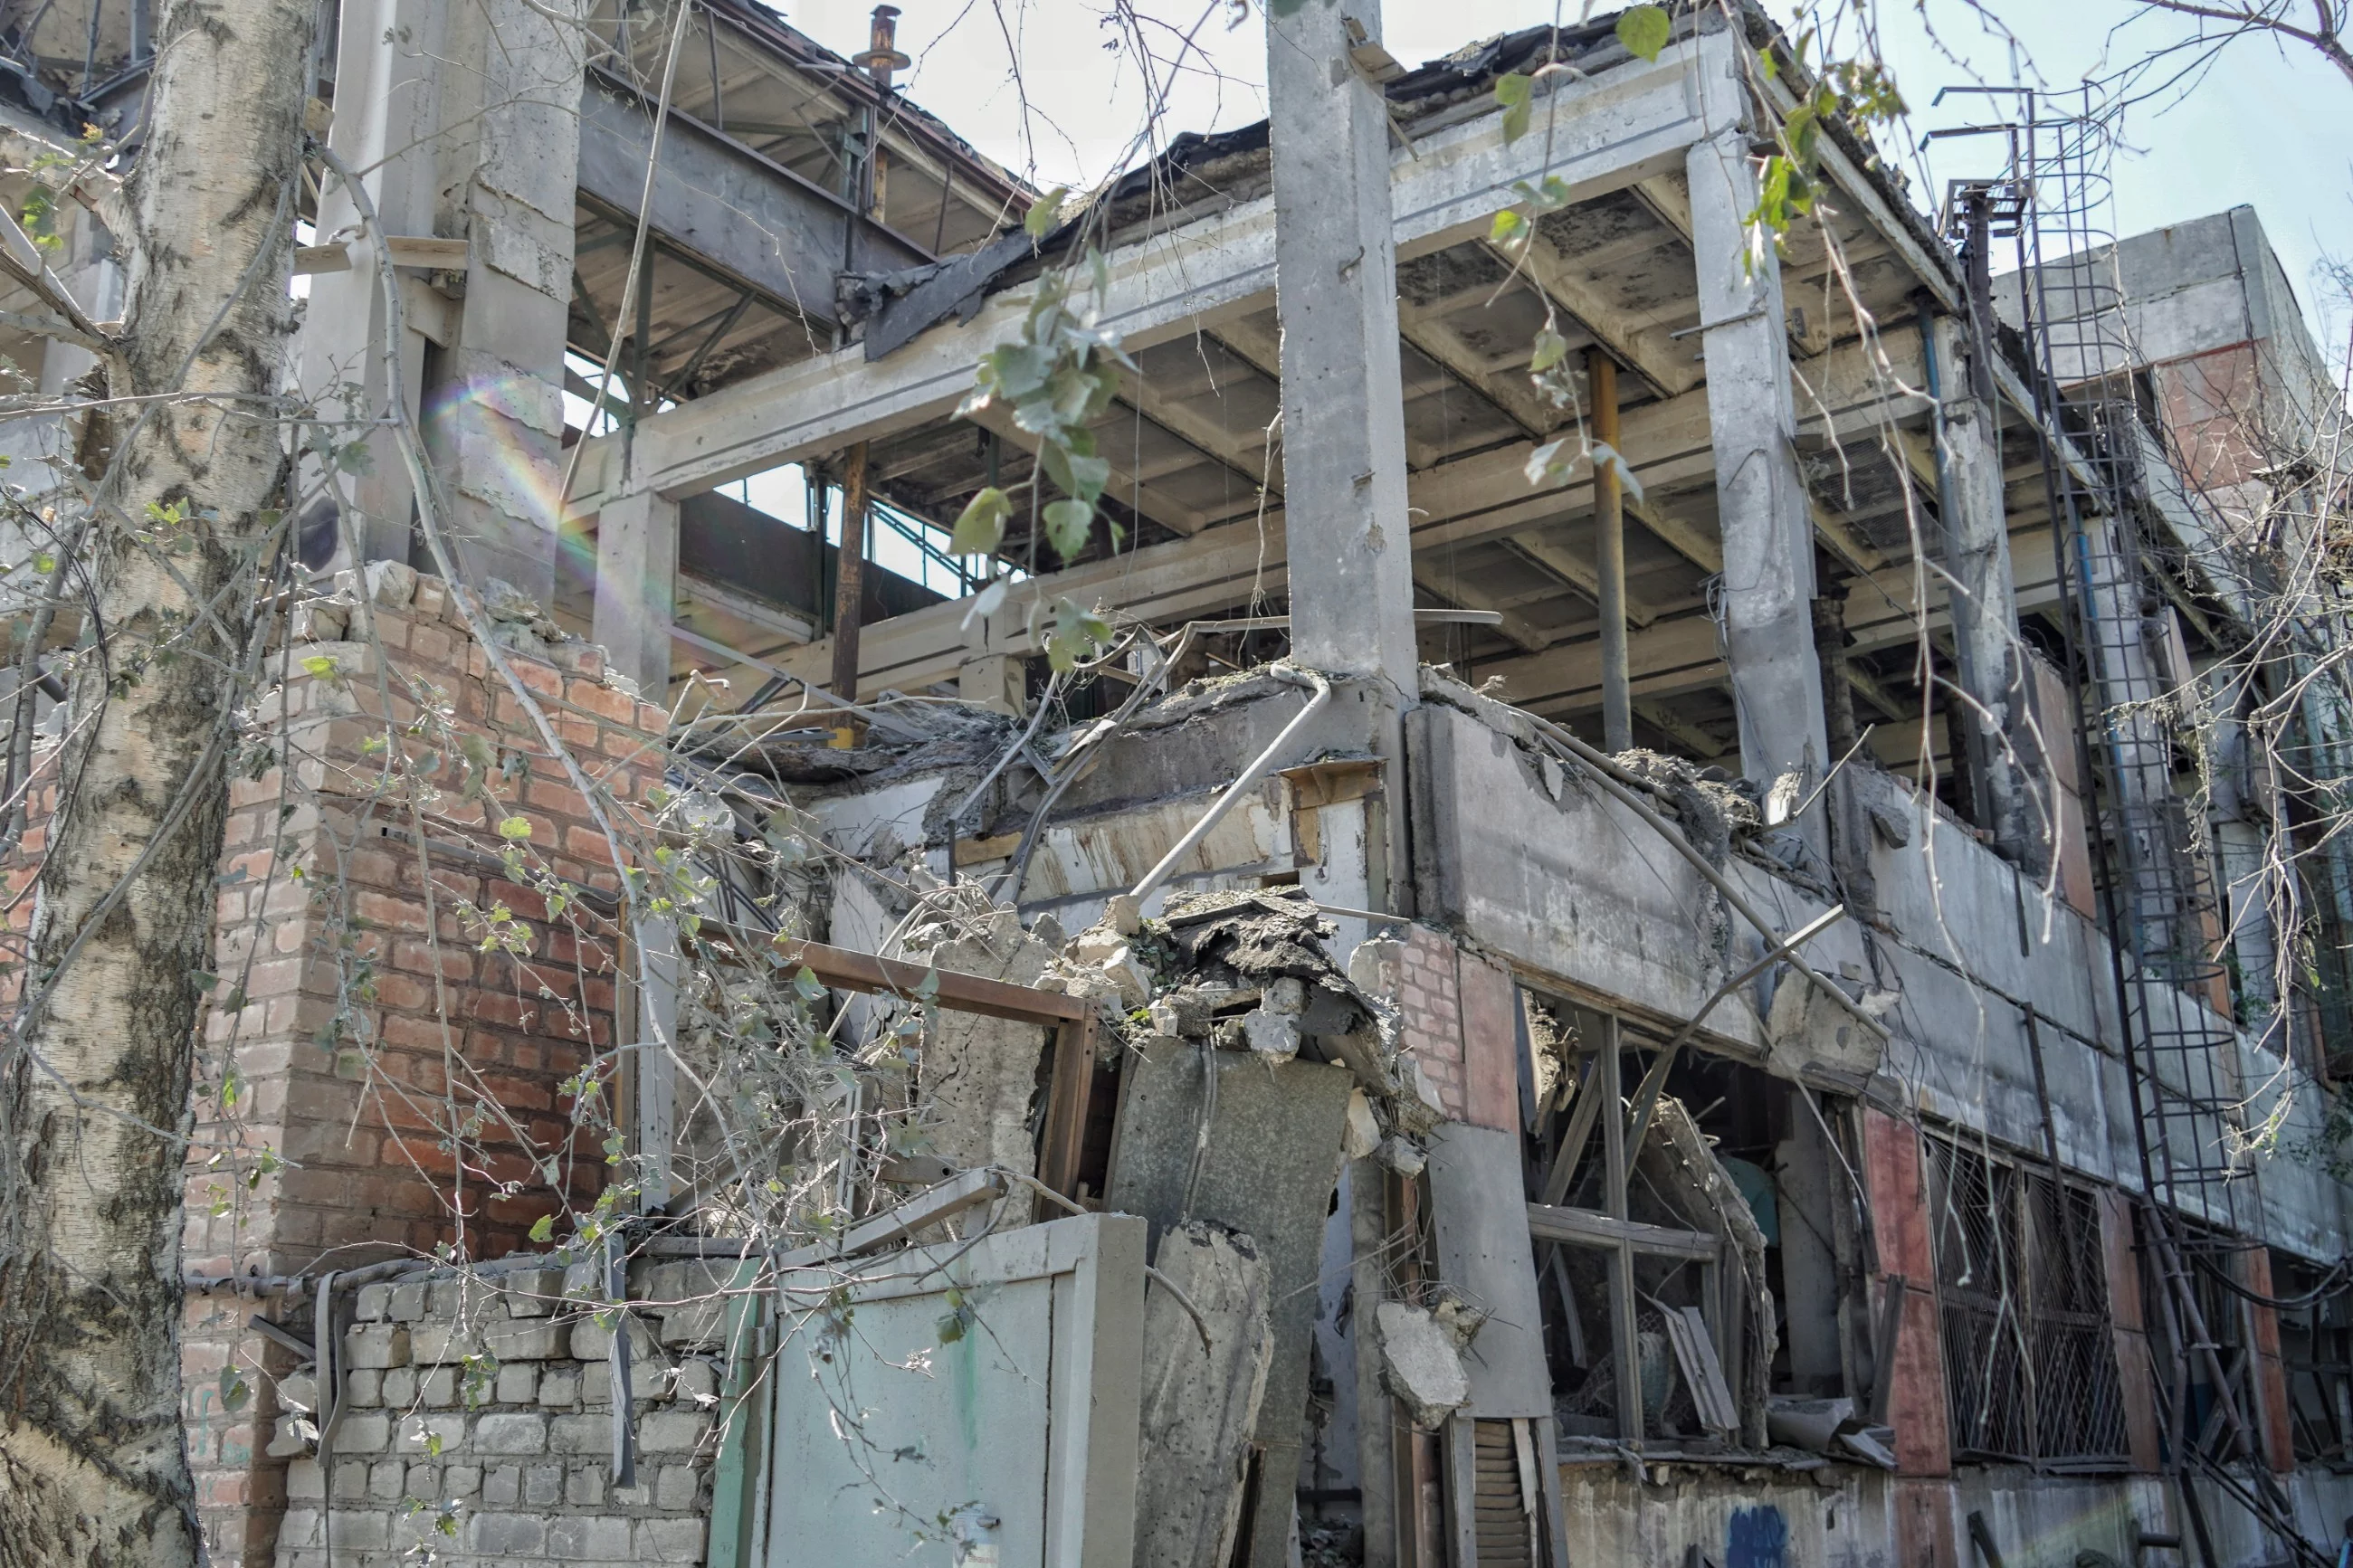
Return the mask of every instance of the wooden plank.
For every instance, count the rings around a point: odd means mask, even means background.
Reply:
[[[1058,1029],[1054,1043],[1047,1109],[1039,1137],[1039,1176],[1047,1186],[1075,1201],[1096,1059],[1099,1026],[1096,1015],[1090,1007],[1082,1017],[1065,1023]]]
[[[1739,1424],[1737,1409],[1725,1380],[1704,1315],[1694,1307],[1672,1308],[1653,1300],[1664,1317],[1667,1332],[1692,1394],[1698,1417],[1713,1436],[1728,1440],[1737,1434]]]
[[[1646,1433],[1640,1367],[1634,1252],[1628,1231],[1628,1176],[1620,1022],[1614,1015],[1604,1014],[1597,1086],[1603,1101],[1600,1113],[1604,1135],[1604,1188],[1609,1261],[1609,1293],[1611,1320],[1616,1413],[1620,1438],[1639,1446]]]
[[[917,1232],[1005,1194],[1005,1179],[990,1171],[974,1169],[917,1194],[893,1208],[851,1226],[838,1242],[818,1244],[787,1252],[776,1259],[777,1272],[817,1265],[863,1253],[899,1241],[912,1240]]]
[[[385,251],[393,267],[441,270],[461,270],[469,265],[470,242],[462,238],[393,236],[384,241]]]
[[[1683,1230],[1617,1218],[1602,1213],[1528,1203],[1530,1234],[1540,1240],[1591,1248],[1615,1248],[1622,1244],[1639,1254],[1704,1261],[1717,1257],[1718,1240],[1715,1234]]]
[[[941,1008],[1042,1025],[1082,1021],[1092,1016],[1092,1004],[1058,993],[1044,991],[905,961],[808,942],[778,942],[779,960],[787,967],[805,966],[828,989],[913,997],[931,973],[939,976],[934,1000]]]

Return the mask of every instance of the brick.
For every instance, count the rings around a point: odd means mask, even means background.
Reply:
[[[557,1268],[520,1271],[509,1277],[503,1298],[510,1314],[517,1319],[547,1316],[560,1304],[565,1293],[565,1270]]]
[[[496,1507],[512,1507],[519,1501],[521,1493],[521,1467],[511,1464],[490,1467],[484,1472],[481,1483],[481,1495],[485,1505]]]
[[[572,1516],[550,1521],[547,1549],[550,1555],[573,1563],[621,1563],[637,1562],[632,1521],[625,1518]]]
[[[456,1363],[469,1356],[480,1354],[481,1348],[476,1335],[454,1323],[428,1321],[418,1326],[410,1334],[410,1355],[419,1365]]]
[[[355,1299],[355,1316],[359,1321],[371,1323],[385,1321],[389,1315],[389,1304],[393,1287],[387,1283],[377,1283],[362,1287]]]
[[[576,1506],[597,1506],[603,1504],[606,1487],[605,1470],[596,1465],[575,1466],[566,1473],[565,1490],[566,1501]]]
[[[393,1286],[387,1302],[387,1315],[395,1321],[406,1323],[422,1320],[426,1315],[427,1296],[426,1283],[413,1282]],[[438,1045],[438,1035],[433,1043],[437,1049]]]
[[[612,1426],[609,1415],[568,1415],[555,1416],[550,1424],[548,1450],[561,1454],[593,1454],[607,1452],[610,1448]]]
[[[471,1465],[451,1465],[445,1469],[443,1479],[443,1491],[448,1498],[460,1499],[471,1496],[479,1489],[483,1476],[480,1467]]]
[[[386,1459],[371,1467],[367,1494],[376,1500],[387,1502],[397,1501],[406,1494],[407,1465],[399,1459]]]
[[[550,1367],[543,1371],[539,1384],[539,1401],[543,1406],[567,1408],[579,1403],[582,1390],[581,1370],[575,1367]]]
[[[571,1335],[564,1326],[553,1321],[511,1320],[486,1324],[482,1336],[483,1345],[501,1362],[539,1361],[562,1358]]]
[[[663,1466],[655,1479],[654,1500],[657,1507],[681,1511],[690,1510],[696,1506],[700,1489],[700,1472],[691,1465],[673,1464]]]
[[[290,1463],[286,1470],[286,1488],[289,1498],[310,1499],[322,1499],[325,1494],[325,1479],[323,1467],[314,1458],[299,1458]]]
[[[519,1455],[542,1453],[547,1448],[549,1418],[543,1415],[527,1413],[499,1413],[480,1417],[473,1436],[474,1451],[487,1455]]]
[[[681,1364],[674,1378],[673,1395],[681,1401],[702,1405],[715,1397],[718,1391],[718,1372],[715,1364],[708,1359],[692,1357]]]
[[[465,1533],[469,1549],[481,1554],[539,1555],[543,1552],[546,1541],[546,1521],[538,1516],[516,1513],[480,1513],[469,1520]]]
[[[431,1415],[410,1417],[400,1423],[401,1450],[407,1455],[452,1456],[466,1450],[468,1437],[464,1417],[450,1414],[438,1414]],[[438,1437],[438,1449],[433,1440]]]
[[[334,1468],[333,1487],[333,1500],[338,1503],[358,1500],[365,1497],[369,1468],[365,1461],[355,1459],[339,1459]],[[339,1446],[343,1439],[344,1430],[339,1428],[336,1437]]]
[[[702,1520],[641,1520],[637,1521],[635,1547],[639,1561],[661,1563],[699,1563],[702,1559],[706,1524]]]
[[[316,1509],[290,1509],[281,1518],[279,1540],[280,1549],[320,1544],[322,1514]]]
[[[365,1412],[345,1417],[337,1424],[333,1443],[336,1454],[362,1455],[382,1453],[387,1449],[391,1435],[390,1417],[381,1412]]]
[[[553,1507],[562,1501],[565,1472],[560,1465],[526,1466],[523,1474],[523,1501],[528,1506],[542,1508]]]
[[[641,1451],[648,1453],[691,1453],[699,1446],[711,1426],[709,1418],[699,1413],[672,1411],[649,1415],[639,1424],[638,1445]]]
[[[539,1368],[529,1363],[502,1365],[495,1377],[493,1397],[501,1405],[530,1404],[536,1401],[538,1395]]]
[[[726,1333],[729,1302],[723,1299],[691,1302],[662,1314],[661,1342],[670,1346],[710,1347],[723,1343]]]

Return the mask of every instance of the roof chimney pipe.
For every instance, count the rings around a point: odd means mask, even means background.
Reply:
[[[901,13],[897,6],[879,4],[871,12],[870,50],[854,61],[865,69],[877,86],[886,93],[892,89],[894,71],[912,65],[910,58],[897,50],[895,43],[896,20]]]

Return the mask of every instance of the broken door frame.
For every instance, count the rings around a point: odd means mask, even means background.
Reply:
[[[1565,1196],[1574,1184],[1595,1120],[1602,1121],[1604,1210],[1597,1211],[1532,1200],[1526,1205],[1530,1232],[1535,1242],[1609,1253],[1609,1308],[1618,1427],[1620,1439],[1638,1448],[1645,1438],[1640,1388],[1638,1331],[1639,1300],[1634,1270],[1636,1255],[1672,1258],[1700,1264],[1703,1310],[1713,1335],[1719,1369],[1737,1410],[1739,1321],[1725,1287],[1738,1272],[1725,1266],[1731,1239],[1722,1234],[1652,1225],[1629,1217],[1629,1179],[1681,1037],[1665,1046],[1643,1078],[1630,1106],[1624,1100],[1621,1020],[1610,1011],[1554,997],[1599,1023],[1599,1043],[1578,1056],[1590,1063],[1575,1098],[1555,1164],[1546,1177],[1543,1196]]]
[[[1046,1111],[1039,1140],[1037,1179],[1055,1192],[1075,1202],[1100,1037],[1100,1016],[1093,1003],[1083,999],[929,965],[807,941],[787,941],[777,943],[779,961],[788,967],[802,966],[828,989],[892,996],[937,1007],[1049,1027],[1053,1036]]]

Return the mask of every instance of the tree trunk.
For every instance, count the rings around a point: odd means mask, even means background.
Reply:
[[[234,708],[285,468],[285,434],[272,403],[294,318],[287,293],[314,13],[312,0],[172,0],[159,29],[150,132],[129,190],[129,292],[122,343],[107,374],[114,399],[188,396],[102,408],[115,451],[88,562],[97,587],[84,612],[101,646],[79,669],[24,989],[29,1002],[16,1040],[0,1042],[0,1110],[6,1118],[0,1215],[0,1563],[188,1565],[202,1560],[180,1402],[181,1210],[200,971],[210,969]]]

